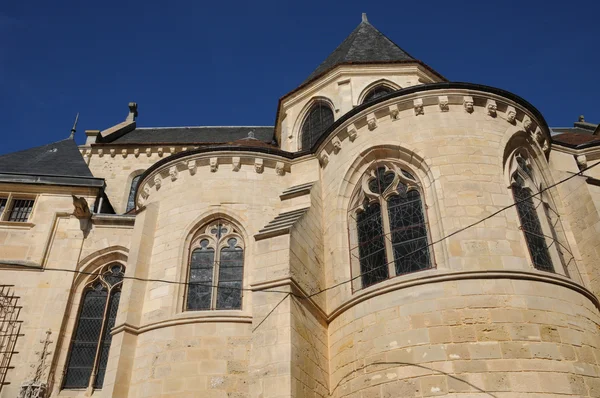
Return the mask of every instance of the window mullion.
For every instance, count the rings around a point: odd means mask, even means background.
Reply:
[[[392,241],[391,240],[391,229],[389,219],[388,207],[387,200],[380,196],[379,198],[381,209],[381,214],[383,226],[384,239],[387,261],[388,270],[390,278],[396,276],[395,263]]]
[[[218,287],[218,279],[220,264],[220,252],[219,247],[220,239],[216,243],[214,260],[213,273],[212,283],[213,287],[211,289],[212,293],[211,294],[211,309],[214,310],[216,309],[216,305],[218,290],[217,285]]]
[[[94,383],[97,376],[99,362],[103,339],[106,332],[105,330],[108,317],[108,312],[111,300],[110,289],[107,288],[107,297],[103,314],[103,318],[101,327],[101,331],[99,335],[94,361],[89,383],[88,384],[88,389],[93,388]]]

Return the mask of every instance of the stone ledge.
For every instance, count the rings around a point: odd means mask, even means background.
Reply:
[[[111,331],[111,336],[122,332],[126,332],[131,334],[138,335],[157,329],[188,324],[203,323],[252,323],[252,316],[248,315],[234,315],[208,314],[212,311],[203,311],[206,312],[200,315],[195,313],[191,316],[187,316],[183,318],[173,318],[137,327],[127,323],[123,323],[114,327]],[[238,313],[241,311],[233,310]]]
[[[447,272],[443,274],[431,274],[423,276],[423,273],[415,273],[418,275],[408,280],[407,275],[398,277],[391,279],[392,283],[384,283],[372,287],[365,291],[363,290],[354,293],[350,299],[333,310],[327,317],[327,322],[330,323],[339,316],[356,305],[371,298],[394,291],[406,288],[427,284],[472,279],[503,279],[526,280],[553,284],[573,290],[581,294],[590,300],[599,311],[600,309],[600,301],[593,293],[586,288],[565,277],[555,274],[545,273],[530,271],[516,271],[497,270],[493,271],[476,271],[454,272]]]

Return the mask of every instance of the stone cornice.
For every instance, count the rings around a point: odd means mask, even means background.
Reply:
[[[252,324],[252,316],[241,314],[235,314],[227,315],[211,313],[211,311],[207,311],[201,314],[193,313],[187,313],[182,317],[169,319],[144,325],[138,327],[127,323],[123,323],[115,326],[111,331],[111,336],[122,332],[126,332],[131,334],[138,335],[157,329],[188,324],[207,323],[241,323]],[[236,313],[240,313],[240,311],[231,311]]]
[[[541,114],[525,101],[503,90],[493,89],[487,90],[465,89],[471,85],[460,83],[437,83],[414,87],[410,92],[400,97],[397,93],[410,90],[400,90],[382,97],[376,104],[369,103],[360,106],[337,120],[317,142],[312,149],[318,157],[323,167],[327,165],[329,159],[343,149],[343,146],[353,142],[359,134],[365,134],[364,129],[372,131],[377,129],[383,119],[390,119],[394,121],[411,117],[416,119],[432,112],[438,114],[460,112],[467,115],[482,112],[492,120],[502,120],[509,127],[527,132],[546,154],[549,154],[551,141],[548,128]],[[426,90],[419,91],[418,87]]]

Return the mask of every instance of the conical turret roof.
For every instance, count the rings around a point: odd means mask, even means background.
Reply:
[[[354,30],[310,75],[303,83],[304,84],[325,72],[338,65],[345,64],[351,64],[380,63],[404,61],[417,61],[413,57],[388,38],[368,22],[365,15],[363,13],[363,20]]]

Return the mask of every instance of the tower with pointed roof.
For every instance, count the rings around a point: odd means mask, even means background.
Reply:
[[[204,126],[156,127],[140,125],[138,105],[131,101],[125,120],[103,130],[86,130],[86,142],[78,147],[72,138],[0,156],[0,397],[119,397],[310,398],[449,397],[598,397],[600,360],[600,272],[596,263],[600,249],[600,180],[598,127],[582,119],[572,128],[549,129],[541,113],[525,99],[499,88],[450,81],[407,53],[362,17],[362,22],[301,84],[278,101],[275,126]]]

